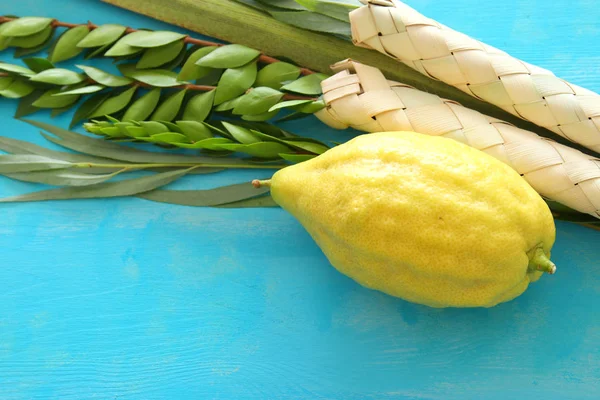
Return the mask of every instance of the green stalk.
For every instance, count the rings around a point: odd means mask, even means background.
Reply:
[[[133,164],[116,164],[94,163],[77,163],[73,164],[73,168],[109,168],[129,170],[136,170],[156,168],[171,168],[175,167],[180,168],[217,168],[240,169],[282,169],[285,165],[278,164],[274,165],[254,165],[246,164],[248,165],[241,164],[237,165],[231,164],[196,164],[192,163],[188,164],[167,164],[163,163]]]

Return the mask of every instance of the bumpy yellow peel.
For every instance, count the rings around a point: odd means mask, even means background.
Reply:
[[[413,302],[435,307],[489,307],[511,300],[523,293],[531,282],[536,281],[544,271],[554,273],[555,268],[548,258],[555,239],[555,227],[551,213],[545,202],[513,169],[484,153],[452,140],[409,132],[388,132],[362,135],[311,160],[285,168],[274,175],[270,183],[272,195],[276,202],[298,219],[314,239],[334,267],[364,286]]]

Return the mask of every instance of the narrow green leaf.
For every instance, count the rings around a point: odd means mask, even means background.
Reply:
[[[139,125],[144,128],[148,135],[152,135],[161,133],[166,132],[170,131],[169,130],[166,125],[163,124],[157,121],[138,121]]]
[[[110,93],[97,93],[92,96],[84,101],[74,114],[69,126],[70,129],[93,113],[110,95]]]
[[[62,96],[54,96],[60,92],[60,88],[55,88],[47,91],[31,105],[41,108],[58,108],[65,107],[74,103],[78,100],[80,96],[71,94]]]
[[[239,115],[243,114],[245,115],[249,115],[266,113],[273,106],[279,102],[284,95],[282,92],[268,87],[257,87],[249,90],[239,101],[233,110],[233,113]]]
[[[182,118],[185,120],[189,120],[201,122],[205,120],[210,113],[212,109],[213,103],[215,96],[215,89],[208,92],[196,95],[189,100],[184,110]]]
[[[213,69],[209,67],[203,67],[195,64],[201,58],[215,50],[218,47],[212,46],[206,46],[208,47],[203,47],[193,52],[187,59],[185,63],[181,69],[178,76],[178,80],[185,81],[192,81],[200,78],[207,75]]]
[[[311,11],[270,11],[270,14],[276,19],[287,24],[304,29],[331,34],[335,34],[345,36],[351,36],[351,31],[350,24],[328,16],[320,14],[317,14]]]
[[[14,80],[12,77],[8,76],[3,76],[5,77],[0,77],[0,90],[3,90],[7,88],[11,85]]]
[[[310,160],[311,159],[317,156],[313,155],[301,154],[289,154],[281,153],[280,152],[279,157],[287,161],[289,161],[293,163],[299,163]]]
[[[19,37],[30,36],[43,30],[49,26],[53,20],[52,18],[32,17],[23,17],[4,23],[0,25],[0,36],[11,37]]]
[[[181,120],[176,122],[176,125],[181,129],[182,133],[186,135],[190,141],[195,142],[206,139],[212,138],[213,134],[207,124],[203,122]]]
[[[325,108],[325,104],[323,100],[317,100],[298,108],[299,111],[303,113],[312,114],[317,112],[324,108]]]
[[[126,132],[126,136],[132,137],[135,138],[147,137],[149,135],[148,134],[145,129],[139,126],[127,126],[129,127],[125,127]]]
[[[185,96],[186,94],[186,90],[181,90],[174,93],[164,100],[152,115],[151,120],[156,121],[172,121],[178,114]]]
[[[53,35],[54,27],[48,26],[41,31],[30,36],[18,37],[13,37],[8,44],[12,47],[16,47],[28,49],[35,48],[47,42],[49,38]]]
[[[259,208],[276,207],[280,207],[269,194],[264,196],[256,197],[244,200],[237,201],[216,206],[216,208]]]
[[[174,32],[166,31],[152,31],[154,32],[149,32],[145,35],[135,36],[137,37],[128,38],[127,44],[131,46],[147,48],[153,48],[166,45],[180,40],[185,38],[186,35]]]
[[[173,60],[179,55],[185,44],[183,40],[179,40],[160,46],[147,49],[139,61],[136,66],[141,69],[154,68],[158,67]]]
[[[88,85],[90,86],[85,86],[75,89],[64,91],[59,92],[53,96],[77,95],[88,94],[89,94],[98,92],[104,89],[106,87],[102,85]]]
[[[306,100],[292,100],[280,102],[271,107],[269,110],[270,111],[276,110],[284,108],[290,108],[295,106],[307,104],[312,102],[312,100],[308,99]]]
[[[109,73],[101,70],[97,68],[88,66],[80,65],[75,65],[77,67],[85,72],[85,74],[98,83],[110,87],[117,87],[124,86],[129,84],[134,81],[130,78],[114,75]]]
[[[215,104],[217,105],[241,95],[252,86],[256,79],[257,73],[257,67],[255,61],[242,67],[236,68],[232,68],[225,70],[219,81],[216,91],[215,98]]]
[[[7,72],[15,73],[20,75],[27,76],[35,75],[37,73],[32,70],[28,68],[17,65],[5,63],[0,62],[0,71]]]
[[[23,172],[36,171],[55,169],[68,168],[72,166],[72,163],[67,162],[37,155],[25,154],[10,154],[6,155],[0,155],[0,174]]]
[[[96,48],[91,48],[87,50],[84,59],[88,60],[99,56],[102,55],[110,48],[111,44],[106,45]]]
[[[117,127],[111,126],[113,127],[100,128],[99,130],[101,134],[111,137],[121,137],[122,135],[120,129]]]
[[[257,58],[260,54],[259,50],[252,49],[242,45],[236,44],[231,44],[229,45],[221,46],[198,60],[196,64],[200,66],[215,68],[238,68],[248,63]]]
[[[181,49],[179,53],[176,56],[176,57],[169,61],[163,64],[158,66],[160,69],[171,70],[181,67],[183,62],[185,61],[187,53],[187,46],[184,44]]]
[[[83,47],[78,47],[78,43],[84,39],[88,35],[90,31],[88,27],[84,25],[65,30],[57,40],[49,57],[50,61],[53,63],[64,61],[78,56],[84,49]]]
[[[47,190],[11,197],[0,199],[0,202],[18,202],[73,199],[118,197],[135,195],[149,191],[166,185],[184,176],[188,171],[188,169],[179,170],[166,172],[144,177],[131,179],[115,182],[105,182],[89,186],[71,187]]]
[[[51,111],[51,115],[50,113],[51,118],[54,118],[61,115],[66,112],[70,110],[72,110],[71,109],[73,105],[71,104],[63,107],[53,108]]]
[[[85,79],[85,76],[83,75],[67,69],[58,68],[54,68],[45,70],[36,74],[30,78],[30,81],[47,83],[59,85],[70,85],[80,83]]]
[[[28,95],[34,91],[34,87],[23,81],[17,80],[11,83],[6,89],[0,90],[0,96],[8,98],[20,98],[24,97]]]
[[[138,195],[138,197],[157,202],[190,206],[214,206],[231,203],[257,197],[263,195],[270,190],[267,188],[254,188],[251,183],[242,183],[204,190],[154,190]]]
[[[361,3],[357,0],[355,1],[341,0],[343,1],[335,0],[295,0],[295,1],[308,9],[308,10],[334,18],[349,24],[349,13],[353,10],[360,7]]]
[[[172,132],[181,133],[183,134],[184,133],[182,129],[179,126],[172,122],[171,121],[159,120],[160,121],[155,121],[162,124],[167,127],[168,131]],[[151,122],[156,122],[154,121],[148,121]]]
[[[243,114],[241,118],[246,121],[266,121],[271,119],[275,117],[279,112],[279,110],[273,110],[275,111],[266,112],[258,114],[244,115]]]
[[[195,83],[199,85],[215,85],[218,83],[222,76],[224,70],[222,69],[213,69],[211,68],[209,72],[205,75],[201,76],[200,78],[196,79]]]
[[[304,113],[296,111],[296,112],[291,113],[281,118],[278,118],[275,122],[279,123],[281,122],[297,120],[299,119],[306,118],[309,114]]]
[[[177,81],[177,73],[172,71],[165,70],[159,69],[152,69],[150,70],[138,70],[130,72],[128,76],[143,83],[153,86],[158,87],[171,87],[180,85],[184,82]]]
[[[98,184],[107,181],[120,173],[120,171],[107,174],[90,174],[75,172],[71,169],[60,169],[58,170],[40,171],[20,173],[6,174],[7,177],[22,181],[39,183],[57,186],[86,186]]]
[[[45,70],[54,68],[54,65],[48,60],[44,58],[38,57],[33,57],[29,58],[23,59],[23,61],[30,69],[36,73],[37,73],[41,72]]]
[[[194,143],[173,143],[175,146],[183,148],[192,149],[201,149],[218,151],[222,151],[221,144],[228,144],[233,143],[229,139],[223,138],[209,138],[198,141]]]
[[[35,90],[28,95],[23,97],[20,99],[15,113],[14,118],[20,118],[31,114],[36,112],[41,109],[31,104],[44,94],[44,90],[39,90]]]
[[[226,101],[220,104],[214,108],[215,111],[220,112],[231,110],[235,107],[240,100],[242,96],[240,96],[230,100]]]
[[[318,95],[322,94],[321,82],[328,77],[327,75],[316,73],[314,74],[307,75],[300,78],[281,87],[281,90],[285,90],[297,93],[309,95]]]
[[[269,7],[268,10],[275,11],[279,9],[294,10],[298,11],[302,10],[306,10],[306,8],[294,0],[259,0],[260,3],[265,3],[273,7]]]
[[[145,120],[153,111],[156,107],[160,99],[161,89],[157,88],[154,88],[142,96],[138,99],[130,106],[129,106],[122,119],[124,121],[135,120],[133,121],[141,120]]]
[[[163,132],[165,133],[154,134],[147,138],[144,138],[144,140],[154,142],[160,142],[172,144],[179,143],[188,143],[188,138],[184,135],[179,133],[169,132]]]
[[[246,144],[227,144],[221,145],[221,148],[232,151],[245,153],[255,157],[269,159],[278,158],[280,153],[288,153],[291,149],[287,146],[276,142],[256,142],[258,143]]]
[[[108,115],[116,113],[124,109],[128,105],[137,89],[137,87],[133,87],[115,96],[113,96],[107,99],[95,110],[90,114],[88,118],[93,118],[95,117]]]
[[[330,148],[322,144],[306,141],[305,142],[303,137],[301,140],[294,140],[288,139],[284,140],[285,144],[298,149],[310,152],[316,154],[322,154]]]
[[[53,34],[54,30],[52,30],[50,35],[47,36],[46,40],[42,43],[34,47],[28,48],[21,47],[16,49],[14,53],[14,57],[17,58],[37,53],[45,49],[49,46],[52,41],[54,35]]]
[[[256,86],[263,86],[270,87],[274,89],[280,89],[284,82],[295,80],[300,76],[300,68],[294,65],[283,62],[277,62],[264,66],[258,73],[256,81]]]
[[[109,57],[126,56],[136,54],[144,49],[138,46],[133,46],[129,43],[135,42],[139,39],[149,36],[153,33],[152,32],[146,31],[135,31],[124,36],[115,43],[105,54],[105,56]]]
[[[248,144],[260,142],[262,141],[254,135],[250,130],[240,126],[224,121],[222,121],[222,125],[237,142],[244,144]]]
[[[106,24],[98,27],[92,31],[85,37],[77,43],[77,46],[81,48],[90,48],[97,47],[106,46],[115,42],[125,32],[126,28],[125,26],[113,24]]]

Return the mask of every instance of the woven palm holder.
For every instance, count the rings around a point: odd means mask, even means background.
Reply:
[[[497,106],[514,115],[548,129],[574,142],[600,153],[600,95],[562,80],[549,71],[517,59],[502,51],[449,28],[419,13],[410,7],[397,0],[361,0],[365,5],[351,12],[352,39],[356,45],[376,50],[400,61],[425,75],[453,86],[477,98]]]
[[[506,163],[523,176],[536,191],[544,197],[600,219],[600,159],[593,157],[530,132],[464,107],[459,104],[396,82],[388,81],[378,69],[345,59],[331,67],[335,74],[321,83],[326,107],[315,114],[322,122],[336,129],[352,128],[367,132],[398,131],[411,131],[454,139],[486,153]]]

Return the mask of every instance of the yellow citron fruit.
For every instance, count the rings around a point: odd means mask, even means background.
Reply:
[[[410,132],[388,132],[362,135],[311,160],[285,168],[275,173],[270,181],[254,181],[255,185],[270,184],[272,197],[284,209],[291,213],[307,230],[336,269],[363,285],[409,301],[435,307],[489,307],[511,300],[523,293],[531,282],[538,280],[543,272],[554,273],[556,266],[548,259],[555,239],[555,225],[548,206],[520,175],[503,163],[484,153],[453,140]]]

